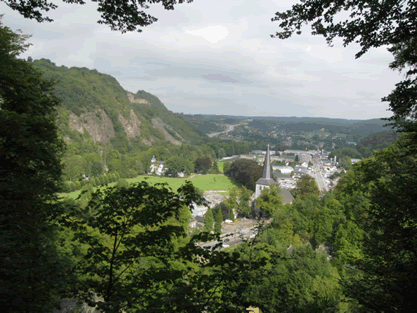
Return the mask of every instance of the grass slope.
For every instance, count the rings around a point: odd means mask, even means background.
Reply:
[[[204,191],[211,190],[227,190],[232,188],[236,186],[227,176],[223,175],[197,175],[192,178],[176,178],[153,176],[149,176],[143,175],[135,178],[129,179],[125,179],[130,183],[135,183],[140,182],[146,179],[150,184],[161,183],[166,183],[175,191],[184,184],[186,180],[191,180],[194,186]],[[81,191],[79,190],[69,193],[63,193],[59,195],[62,197],[77,198]],[[107,186],[112,187],[117,183],[111,183]]]

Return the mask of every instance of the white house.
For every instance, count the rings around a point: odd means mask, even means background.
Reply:
[[[273,166],[273,170],[275,171],[279,170],[281,173],[286,174],[291,174],[289,173],[294,172],[294,168],[290,166]]]
[[[154,155],[153,156],[151,160],[151,163],[150,170],[149,174],[154,173],[157,175],[161,176],[167,169],[168,168],[164,168],[164,161],[157,161]]]

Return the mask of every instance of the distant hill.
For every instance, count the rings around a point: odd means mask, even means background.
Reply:
[[[201,133],[197,132],[184,121],[168,110],[156,96],[141,90],[134,94],[123,89],[114,77],[86,68],[57,66],[48,59],[34,60],[33,65],[43,72],[46,79],[56,79],[55,93],[62,102],[58,117],[58,124],[65,140],[70,141],[81,141],[91,137],[95,144],[110,144],[121,152],[131,150],[133,146],[145,148],[158,141],[166,141],[178,145],[184,142],[188,143],[200,139]]]
[[[388,122],[381,119],[355,120],[335,118],[307,117],[286,117],[264,116],[240,116],[218,115],[185,115],[187,119],[192,120],[205,121],[209,123],[221,124],[227,121],[231,124],[237,124],[244,120],[249,122],[248,125],[255,128],[261,129],[268,132],[279,129],[292,132],[303,131],[317,131],[324,128],[327,131],[337,133],[349,133],[355,137],[364,137],[372,133],[391,129],[388,127],[384,127]]]

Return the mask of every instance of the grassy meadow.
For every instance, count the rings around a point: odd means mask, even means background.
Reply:
[[[219,162],[221,161],[217,162],[218,168],[221,173],[224,173],[224,168],[223,170],[224,166],[224,162]]]
[[[135,183],[140,182],[146,179],[150,184],[161,183],[166,183],[175,191],[184,184],[186,180],[191,180],[194,186],[204,191],[211,190],[228,190],[236,186],[227,176],[221,175],[208,174],[206,175],[197,175],[192,178],[176,178],[153,176],[142,175],[135,178],[125,179],[130,183]],[[81,191],[82,190],[78,190],[70,193],[62,193],[58,195],[65,197],[69,197],[74,199],[78,197]],[[112,187],[117,183],[111,183],[107,186]],[[96,190],[96,188],[105,188],[105,186],[93,188]]]

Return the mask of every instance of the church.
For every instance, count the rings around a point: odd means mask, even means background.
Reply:
[[[268,144],[264,162],[263,166],[263,170],[262,177],[257,180],[256,183],[256,187],[255,192],[253,196],[253,200],[254,200],[260,196],[262,191],[266,188],[270,188],[270,185],[276,185],[278,184],[275,180],[271,178],[271,174],[270,153],[269,144]],[[283,204],[291,203],[294,199],[290,192],[286,189],[282,189],[281,193],[279,194],[282,196],[283,200]]]

